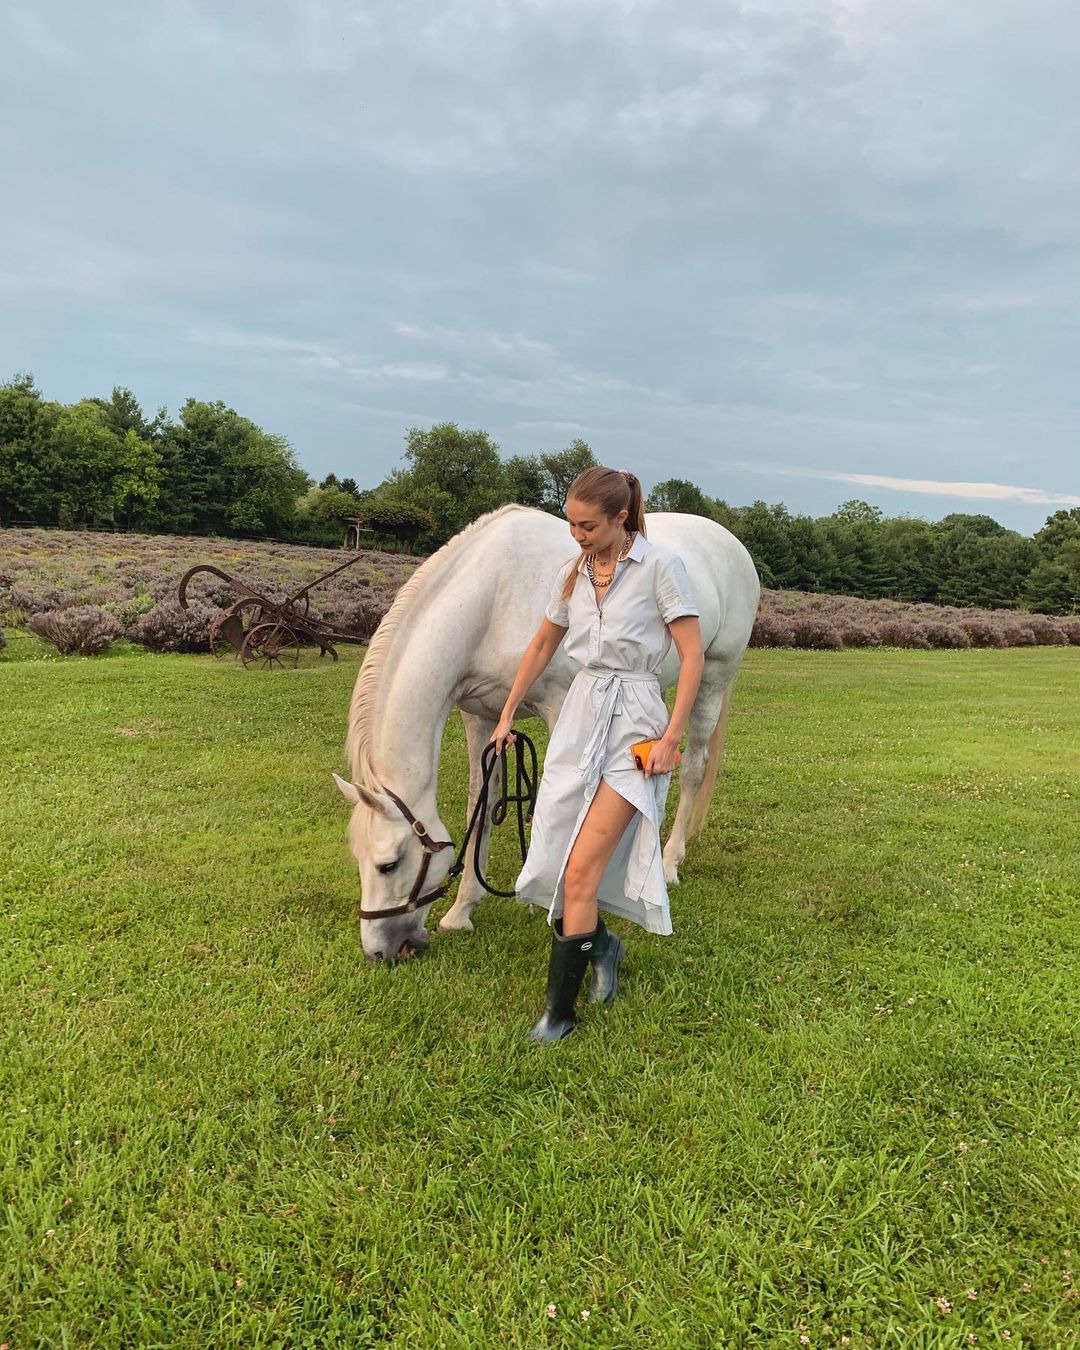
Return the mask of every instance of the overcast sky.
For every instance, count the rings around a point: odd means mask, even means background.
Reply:
[[[1029,534],[1059,506],[1080,505],[1080,9],[1073,0],[514,0],[258,0],[102,0],[6,0],[0,12],[0,132],[4,147],[0,209],[0,379],[31,368],[47,396],[68,401],[126,383],[148,407],[219,398],[291,441],[309,472],[350,474],[367,487],[401,464],[405,428],[445,420],[489,430],[507,456],[588,440],[600,460],[654,481],[681,476],[736,504],[762,498],[818,515],[857,495],[896,515],[983,511]]]

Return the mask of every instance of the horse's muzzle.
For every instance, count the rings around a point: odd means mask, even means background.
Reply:
[[[380,962],[390,965],[410,959],[426,950],[430,944],[430,936],[424,929],[410,931],[407,935],[388,935],[388,940],[378,942],[371,951],[364,952],[368,962]]]

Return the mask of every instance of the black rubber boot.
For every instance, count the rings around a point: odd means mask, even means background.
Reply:
[[[609,1004],[614,1000],[617,989],[618,966],[624,948],[620,938],[606,928],[602,918],[598,918],[594,948],[592,953],[593,975],[588,994],[588,1001]]]
[[[594,949],[596,933],[578,934],[565,939],[562,935],[562,918],[554,921],[548,969],[546,1002],[542,1015],[528,1033],[531,1040],[542,1043],[557,1041],[573,1031],[576,1024],[575,1004],[579,990]]]

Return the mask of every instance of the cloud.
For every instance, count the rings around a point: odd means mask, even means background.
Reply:
[[[855,390],[860,387],[857,382],[835,378],[821,372],[812,370],[793,370],[788,373],[788,377],[792,384],[809,391],[827,393],[843,393]]]
[[[1080,495],[1048,492],[1044,489],[984,482],[953,482],[823,470],[803,469],[770,465],[742,464],[743,468],[782,476],[816,478],[868,487],[877,487],[895,491],[1004,502],[1014,501],[1037,505],[1080,506]]]
[[[108,18],[76,0],[49,0],[47,21],[28,0],[0,7],[6,197],[19,205],[0,219],[0,367],[32,370],[53,398],[129,384],[148,405],[219,396],[294,442],[303,463],[378,481],[399,452],[393,418],[487,427],[510,454],[572,431],[602,456],[749,500],[762,463],[788,464],[793,509],[833,491],[812,477],[817,464],[906,470],[878,487],[933,496],[938,473],[966,495],[986,491],[1018,525],[1073,487],[1080,400],[1073,353],[1080,314],[1080,180],[1074,147],[1080,120],[1080,14],[1072,0],[981,0],[978,6],[915,0],[422,0],[359,7],[353,0],[169,0],[157,7],[121,0]],[[1008,488],[1015,479],[1063,489]]]
[[[1068,303],[1068,297],[1059,290],[1055,293],[1006,289],[964,294],[947,294],[932,298],[927,307],[940,313],[962,315],[971,314],[1008,313]]]
[[[671,130],[686,132],[711,122],[735,130],[754,128],[768,112],[768,102],[762,95],[731,90],[718,73],[710,71],[693,82],[667,91],[661,95],[649,95],[621,109],[617,115],[619,123],[631,128],[661,133]]]

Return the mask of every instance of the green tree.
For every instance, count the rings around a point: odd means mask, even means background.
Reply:
[[[345,519],[362,516],[362,505],[357,497],[338,486],[312,486],[297,499],[294,520],[288,536],[294,541],[333,547],[340,545],[345,529]]]
[[[381,534],[388,535],[402,543],[412,544],[422,538],[432,536],[437,533],[437,522],[430,513],[410,503],[386,500],[372,503],[365,512],[364,517],[367,527]]]
[[[1034,566],[1026,579],[1023,598],[1027,607],[1036,612],[1061,615],[1074,612],[1080,604],[1080,590],[1068,568],[1062,565],[1043,558]]]
[[[833,514],[838,519],[847,523],[868,525],[872,527],[880,524],[884,518],[881,509],[861,499],[849,499],[840,505]]]
[[[1080,603],[1080,506],[1066,510],[1060,510],[1052,514],[1033,538],[1042,559],[1064,570],[1068,579],[1067,585],[1073,597],[1072,608]],[[1045,586],[1048,581],[1036,583]]]
[[[412,504],[430,513],[437,521],[436,542],[440,544],[478,517],[508,501],[508,483],[497,445],[481,430],[463,430],[453,423],[442,423],[427,429],[413,428],[408,431],[404,456],[411,466],[402,479],[396,479],[396,499],[409,498]]]
[[[966,523],[953,523],[943,539],[939,597],[944,603],[991,608],[1009,607],[1017,604],[1022,595],[1027,577],[1038,558],[1038,550],[1032,541],[1002,527],[993,532],[970,528]]]
[[[1007,528],[986,514],[950,513],[937,522],[937,529],[944,533],[959,531],[964,534],[973,534],[983,537],[1005,533]]]
[[[687,480],[671,478],[654,485],[646,500],[646,509],[650,511],[666,511],[700,515],[713,519],[713,501],[695,484]]]
[[[549,476],[541,463],[538,455],[516,455],[505,461],[505,467],[509,500],[543,510],[551,510],[551,490]]]
[[[891,573],[895,579],[894,594],[897,599],[910,602],[930,602],[937,598],[938,590],[938,578],[933,566],[935,536],[933,527],[928,521],[909,517],[894,517],[882,522],[882,542]]]
[[[860,499],[853,499],[843,502],[830,517],[822,518],[821,525],[827,537],[836,560],[833,578],[826,588],[837,592],[872,598],[879,598],[894,594],[897,582],[890,553],[886,546],[883,512],[879,508]]]
[[[743,510],[731,506],[723,498],[709,497],[709,516],[740,538],[740,533]]]
[[[858,594],[859,576],[855,535],[850,522],[843,521],[834,515],[819,518],[819,523],[830,548],[834,567],[824,583],[824,589],[830,593],[853,595]]]
[[[832,543],[819,522],[805,515],[791,517],[787,527],[793,553],[793,559],[783,584],[803,591],[820,592],[827,590],[832,576],[836,568],[836,554]]]
[[[586,469],[596,466],[598,462],[590,447],[584,440],[575,439],[565,450],[552,452],[542,452],[539,456],[539,462],[547,477],[546,500],[545,509],[560,515],[564,514],[568,489],[575,478]]]
[[[129,388],[114,385],[110,399],[93,398],[88,400],[101,408],[105,415],[106,424],[120,437],[133,430],[142,441],[152,443],[158,439],[169,421],[166,407],[159,408],[153,419],[147,419],[137,398]]]
[[[122,520],[126,529],[131,529],[134,522],[155,506],[159,496],[161,476],[160,466],[161,456],[157,446],[138,435],[134,429],[129,429],[119,440],[119,453],[117,459],[117,470],[113,480],[112,515]]]
[[[741,513],[740,537],[753,559],[764,584],[769,587],[782,587],[790,585],[797,565],[790,530],[790,516],[783,504],[769,505],[758,499]]]
[[[282,534],[292,524],[297,496],[310,484],[309,476],[296,465],[295,453],[284,438],[266,432],[221,402],[208,403],[189,398],[181,409],[178,421],[167,429],[162,440],[162,477],[158,526],[166,530],[202,533]]]
[[[150,446],[133,433],[131,444],[114,429],[101,403],[87,399],[63,408],[54,431],[57,458],[62,468],[62,478],[58,483],[58,522],[64,526],[92,523],[97,520],[112,519],[116,508],[152,493],[155,486],[155,455]]]
[[[0,387],[0,525],[26,520],[42,524],[55,522],[59,501],[57,482],[61,473],[54,434],[62,411],[62,405],[45,401],[30,374],[19,374]]]

